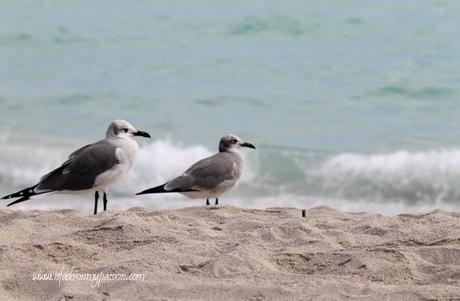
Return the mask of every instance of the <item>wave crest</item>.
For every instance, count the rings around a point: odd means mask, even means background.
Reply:
[[[460,197],[460,150],[434,150],[426,152],[415,152],[399,151],[394,153],[365,155],[361,154],[341,154],[328,159],[318,168],[307,171],[307,177],[316,184],[320,194],[346,199],[355,199],[384,202],[393,201],[401,201],[412,204],[418,203],[457,202]]]

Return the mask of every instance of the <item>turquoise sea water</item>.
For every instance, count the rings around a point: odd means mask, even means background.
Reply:
[[[123,118],[153,135],[153,141],[141,141],[142,149],[137,163],[127,179],[114,186],[110,208],[127,208],[134,205],[165,208],[202,204],[179,196],[131,197],[132,193],[162,182],[182,171],[196,160],[215,151],[218,140],[224,133],[234,133],[258,146],[257,151],[246,150],[247,168],[242,183],[234,192],[222,197],[222,203],[250,207],[290,206],[305,207],[323,204],[346,210],[368,210],[387,213],[428,210],[434,208],[460,209],[460,38],[460,2],[452,0],[410,1],[161,1],[133,0],[102,2],[93,1],[5,0],[0,2],[0,193],[7,193],[31,184],[50,169],[58,166],[73,149],[102,137],[108,124],[112,119]],[[22,208],[92,208],[92,196],[81,197],[55,196],[27,202]]]

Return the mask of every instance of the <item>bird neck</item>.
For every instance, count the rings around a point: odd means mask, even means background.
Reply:
[[[221,151],[221,153],[228,154],[239,159],[241,159],[241,154],[239,150],[237,149],[228,149],[224,151]]]

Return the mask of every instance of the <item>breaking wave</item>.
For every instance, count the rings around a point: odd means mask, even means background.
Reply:
[[[372,202],[402,202],[413,205],[422,203],[431,204],[444,202],[451,203],[456,203],[460,198],[460,150],[434,150],[425,152],[416,152],[400,151],[384,154],[341,154],[331,157],[322,164],[318,168],[307,170],[306,175],[311,184],[317,185],[314,193],[350,200],[364,200]]]

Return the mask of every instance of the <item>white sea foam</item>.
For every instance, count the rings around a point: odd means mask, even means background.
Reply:
[[[317,168],[307,170],[306,174],[307,178],[316,179],[318,186],[315,193],[342,199],[359,199],[371,202],[378,202],[401,201],[413,204],[417,203],[456,202],[460,199],[460,150],[433,150],[425,152],[415,152],[401,151],[383,154],[340,154],[329,159]]]
[[[30,147],[23,145],[6,143],[2,146],[2,150],[0,153],[0,184],[3,186],[19,187],[33,185],[45,174],[60,165],[66,159],[66,153],[62,148],[52,147],[46,147],[38,146]]]

